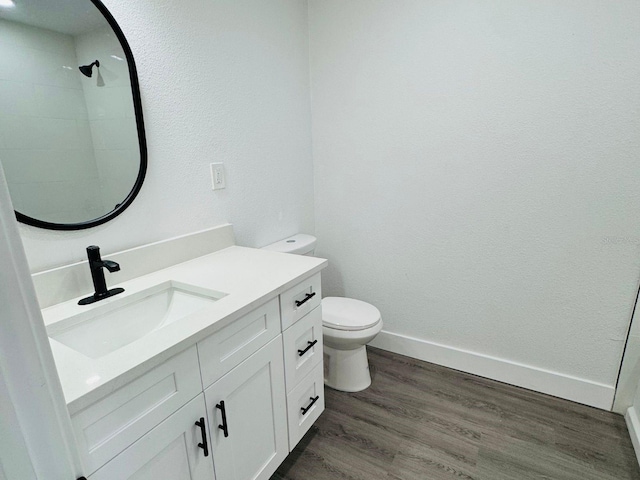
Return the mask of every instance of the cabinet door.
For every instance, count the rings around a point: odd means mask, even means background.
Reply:
[[[211,440],[216,474],[219,479],[228,480],[260,480],[269,478],[288,454],[288,439],[282,346],[282,336],[280,335],[272,341],[224,376],[205,391],[208,417],[210,422]],[[222,427],[226,427],[227,437]]]
[[[127,448],[196,396],[202,392],[197,351],[193,346],[111,393],[72,416],[72,422],[76,435],[77,445],[86,473],[94,472]]]
[[[90,480],[214,480],[214,474],[211,453],[206,458],[203,449],[197,446],[202,443],[201,428],[194,424],[206,415],[203,395],[201,394],[173,414],[89,477]]]

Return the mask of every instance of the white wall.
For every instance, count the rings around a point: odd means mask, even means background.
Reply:
[[[312,0],[309,7],[316,220],[318,254],[331,260],[323,282],[324,293],[352,296],[371,302],[380,308],[388,335],[379,343],[480,374],[491,373],[498,378],[599,406],[610,406],[640,271],[640,114],[640,5],[637,1],[553,0],[416,1],[410,0]],[[501,366],[513,367],[510,374],[501,376]],[[493,366],[478,367],[485,360]]]
[[[311,160],[307,12],[306,2],[299,0],[182,1],[160,0],[104,0],[105,4],[119,22],[131,46],[138,67],[149,150],[149,172],[139,197],[121,216],[102,226],[79,232],[53,232],[22,226],[21,233],[32,271],[84,259],[86,245],[99,244],[106,253],[120,250],[229,222],[234,224],[238,244],[260,246],[299,231],[313,231],[313,169]],[[228,188],[220,191],[211,191],[209,162],[225,162]]]
[[[326,294],[345,294],[373,302],[382,310],[388,337],[406,335],[416,357],[434,346],[469,359],[466,369],[473,372],[477,357],[514,366],[514,377],[542,372],[538,386],[525,378],[520,384],[555,393],[544,383],[552,377],[590,387],[571,397],[589,403],[589,388],[612,395],[638,278],[640,226],[630,221],[640,214],[637,161],[639,146],[639,8],[637,2],[552,1],[505,1],[461,2],[391,0],[311,1],[309,18],[311,44],[307,44],[307,3],[298,0],[184,2],[107,0],[106,4],[117,18],[131,44],[138,65],[149,146],[149,174],[139,198],[123,215],[103,226],[80,232],[50,232],[22,226],[21,233],[33,272],[83,259],[85,245],[96,243],[107,253],[225,223],[234,223],[239,244],[260,246],[298,231],[313,231],[314,221],[307,47],[311,60],[318,253],[332,260],[324,284]],[[210,191],[209,162],[225,161],[229,188],[218,192]]]
[[[53,222],[75,222],[104,214],[101,197],[89,195],[100,187],[82,87],[79,74],[73,37],[52,31],[0,19],[0,131],[0,157],[10,181],[9,186],[16,209],[27,215]],[[87,198],[83,203],[75,201],[79,196]]]

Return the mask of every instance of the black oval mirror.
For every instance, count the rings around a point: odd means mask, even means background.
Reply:
[[[37,227],[59,230],[78,230],[100,225],[122,213],[134,200],[141,188],[147,170],[147,150],[136,67],[129,44],[114,18],[99,0],[59,0],[52,2],[5,0],[0,7],[0,156],[18,221]]]

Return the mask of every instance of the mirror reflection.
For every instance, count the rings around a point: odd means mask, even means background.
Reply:
[[[0,159],[6,174],[13,203],[17,212],[37,220],[58,224],[79,224],[105,216],[122,204],[134,187],[141,168],[141,147],[139,142],[127,56],[110,24],[90,0],[3,0],[0,4]]]

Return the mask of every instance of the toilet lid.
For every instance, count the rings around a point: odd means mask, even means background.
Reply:
[[[362,301],[349,298],[339,297],[325,297],[322,301],[322,309],[323,325],[329,328],[341,330],[362,330],[376,325],[381,320],[381,315],[378,309],[372,305]]]

